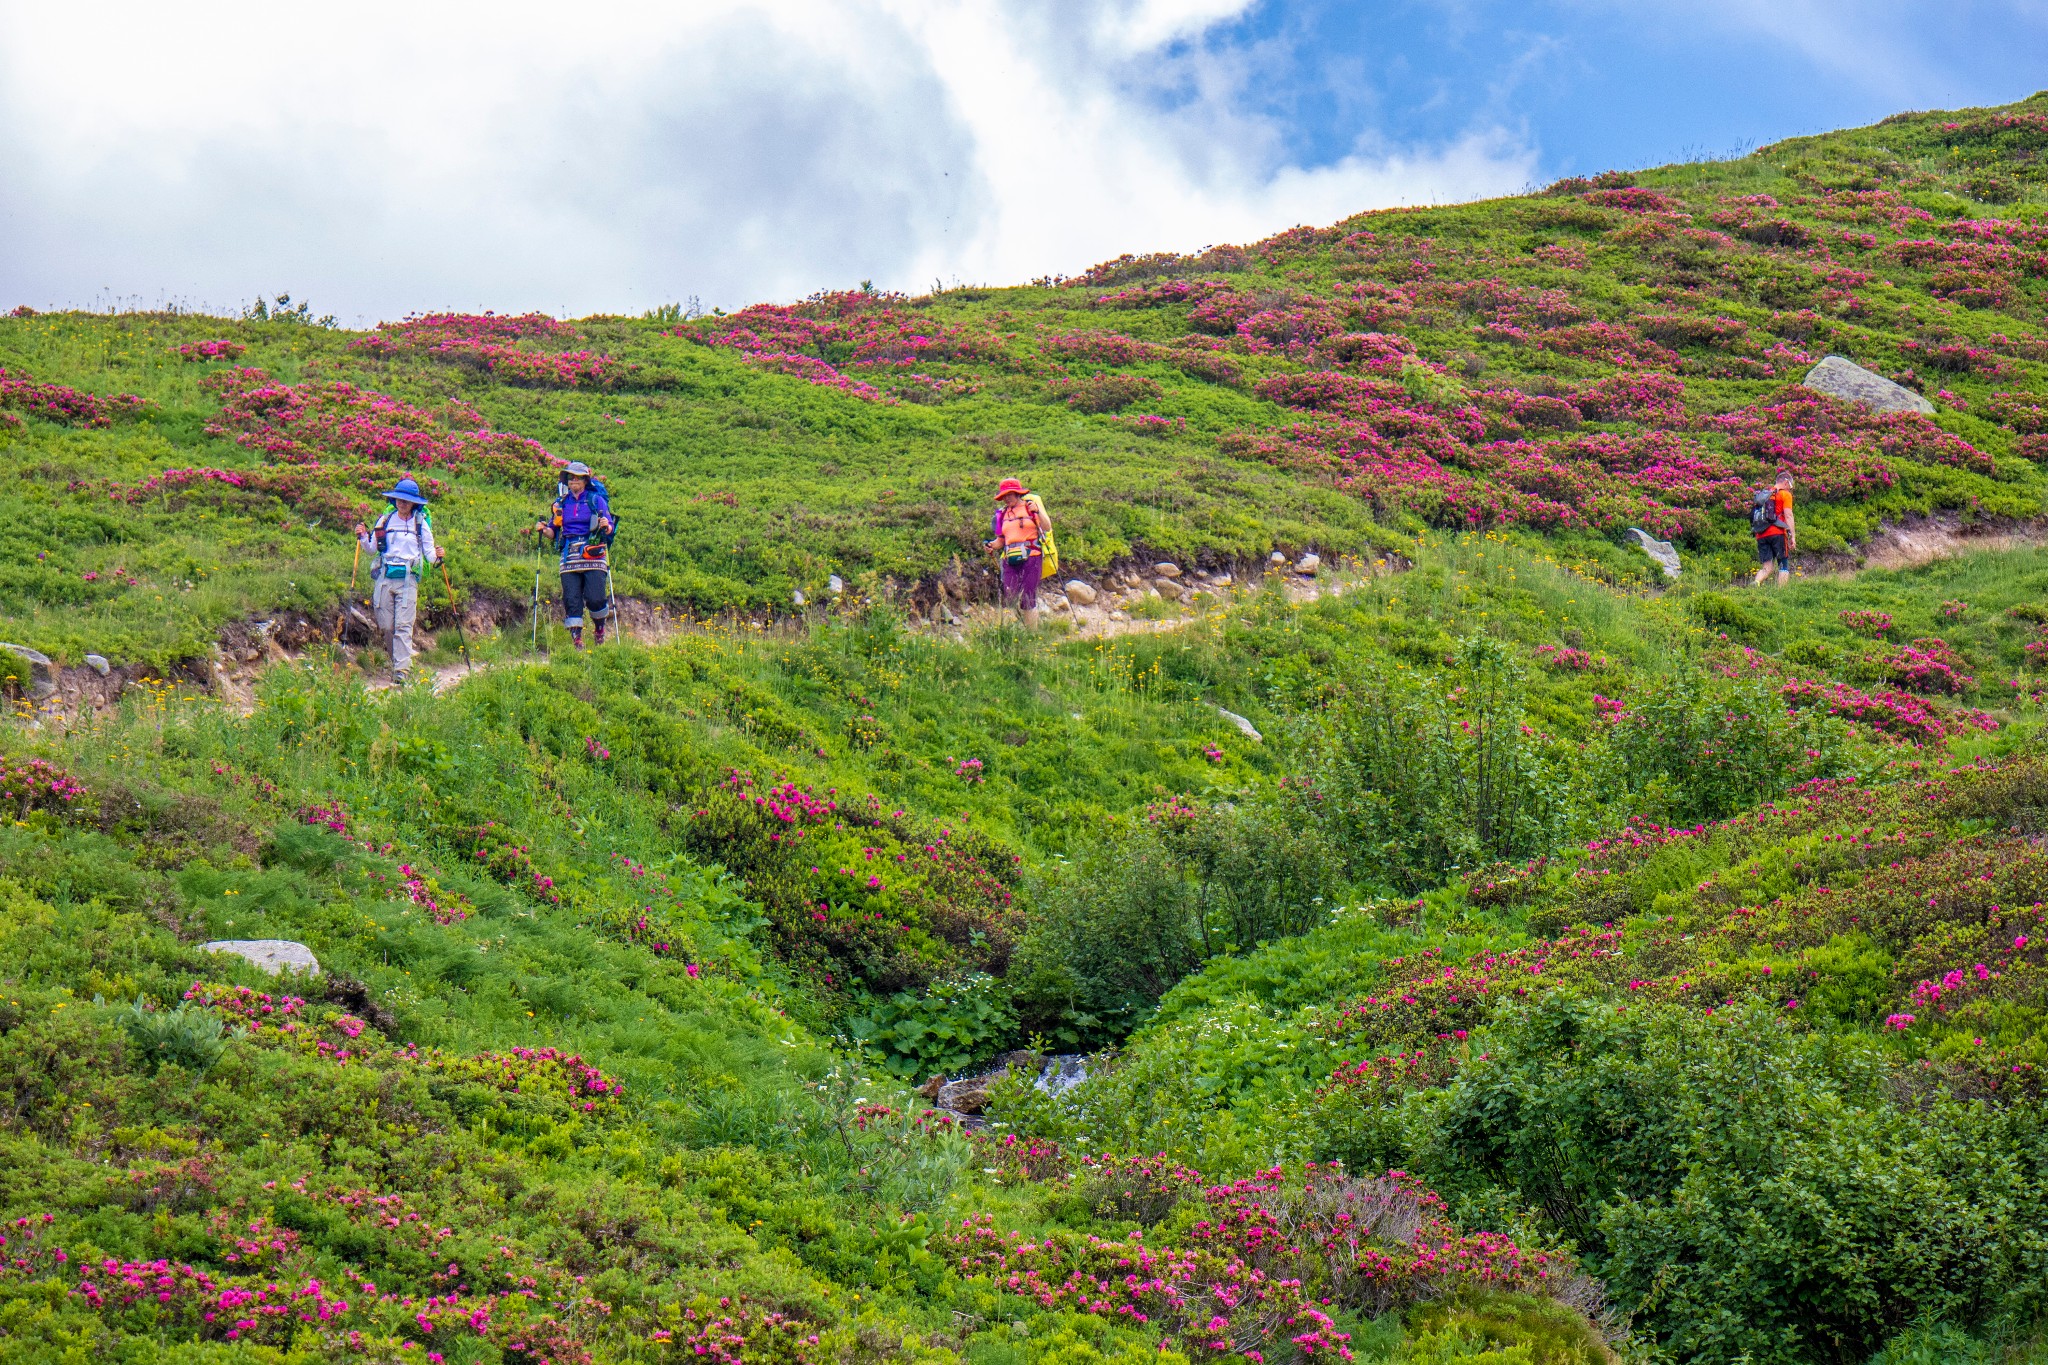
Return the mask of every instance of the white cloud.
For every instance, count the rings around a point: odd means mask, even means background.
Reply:
[[[1252,0],[692,0],[589,0],[573,9],[519,0],[489,6],[373,0],[337,9],[219,0],[206,7],[0,0],[0,225],[0,302],[87,304],[99,291],[227,304],[286,287],[351,320],[433,307],[633,310],[693,293],[727,305],[859,281],[919,289],[935,278],[1004,281],[1075,269],[1122,250],[1187,249],[1379,206],[1507,191],[1529,178],[1533,156],[1500,132],[1479,128],[1449,147],[1397,150],[1365,138],[1335,165],[1289,165],[1278,127],[1245,113],[1243,53],[1206,42]]]

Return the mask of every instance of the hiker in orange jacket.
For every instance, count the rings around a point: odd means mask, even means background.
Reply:
[[[1795,518],[1793,512],[1792,475],[1780,472],[1773,489],[1759,492],[1752,514],[1752,524],[1756,539],[1759,564],[1753,586],[1761,587],[1775,567],[1780,585],[1789,581],[1791,566],[1790,555],[1796,540]]]
[[[1038,622],[1038,591],[1045,564],[1045,547],[1053,528],[1040,497],[1029,492],[1020,480],[1008,477],[1000,483],[996,496],[997,509],[992,520],[990,538],[983,544],[1000,559],[1004,605],[1015,603],[1026,626],[1035,627]]]

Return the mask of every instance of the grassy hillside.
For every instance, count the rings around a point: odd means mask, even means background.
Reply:
[[[340,524],[402,468],[438,480],[441,527],[469,589],[528,595],[534,544],[522,529],[544,501],[551,459],[587,459],[608,478],[632,529],[621,545],[624,589],[701,613],[787,609],[795,589],[818,601],[831,573],[874,591],[969,573],[995,479],[1021,473],[1049,496],[1070,561],[1094,572],[1139,553],[1212,562],[1301,547],[1360,554],[1424,527],[1534,529],[1623,578],[1645,568],[1619,541],[1629,524],[1681,540],[1710,581],[1734,570],[1746,549],[1738,512],[1749,487],[1782,466],[1800,477],[1806,552],[1841,552],[1889,517],[1941,508],[1970,520],[2041,515],[2044,207],[2040,162],[2048,100],[2002,110],[1902,116],[1876,128],[1776,144],[1743,159],[1563,183],[1534,198],[1375,213],[1197,257],[1123,257],[1070,280],[904,298],[855,291],[706,318],[423,318],[352,336],[282,306],[251,317],[41,315],[0,320],[9,452],[24,476],[11,529],[7,630],[55,656],[166,659],[203,648],[226,620],[285,607],[331,613],[348,573]],[[1829,351],[1898,377],[1936,402],[1936,416],[1875,419],[1786,389]]]
[[[137,679],[109,710],[20,716],[0,740],[0,1361],[342,1362],[1194,1362],[2012,1361],[2042,1358],[2043,1113],[2048,552],[2022,548],[1747,589],[1746,488],[1781,466],[1798,473],[1804,548],[1839,553],[1885,519],[1941,509],[1965,525],[2042,515],[2041,99],[2008,110],[1927,116],[1508,202],[1373,215],[1239,249],[1108,262],[1080,280],[903,299],[858,292],[698,319],[425,318],[352,337],[285,305],[254,318],[18,316],[0,322],[0,434],[18,474],[2,631],[69,664],[96,649]],[[448,691],[373,692],[327,639],[349,570],[343,525],[401,470],[429,479],[468,607],[514,615],[536,567],[529,525],[566,457],[597,463],[623,512],[621,589],[717,621],[659,642],[529,657],[522,628],[471,641],[486,669]],[[1163,556],[1235,572],[1179,629],[1099,640],[985,625],[962,639],[920,628],[932,609],[986,593],[973,550],[994,478],[1020,471],[1048,495],[1069,561],[1096,582]],[[1020,1050],[1098,1052],[1089,1081],[1054,1098],[1013,1072],[974,1133],[907,1088]],[[165,678],[256,618],[303,613],[298,655],[263,672],[252,711]],[[1936,417],[1875,420],[1787,388],[1822,351],[1848,354],[1935,397]],[[1273,548],[1358,556],[1349,590],[1302,605],[1262,565]],[[327,974],[279,980],[195,946],[216,937],[304,941]],[[1668,590],[1620,536],[1631,524],[1679,539],[1692,567]],[[837,572],[852,589],[832,610],[767,625]]]

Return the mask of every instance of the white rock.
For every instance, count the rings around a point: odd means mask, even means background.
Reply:
[[[844,583],[840,576],[835,574],[828,577],[828,591],[833,595],[841,595],[844,591]]]
[[[1319,556],[1310,552],[1302,556],[1294,565],[1295,572],[1309,576],[1315,575],[1318,571],[1320,564]]]
[[[1930,415],[1936,410],[1933,403],[1908,389],[1841,356],[1828,355],[1802,380],[1802,386],[1837,398],[1856,403],[1874,412],[1913,411]]]
[[[1175,579],[1181,577],[1182,571],[1178,566],[1170,562],[1164,562],[1154,565],[1154,572],[1163,578]]]
[[[1285,554],[1279,551],[1273,551],[1269,557],[1269,562],[1275,565],[1283,565],[1287,562]]]
[[[1645,553],[1659,565],[1665,577],[1674,580],[1681,575],[1681,558],[1672,543],[1654,539],[1639,528],[1629,527],[1629,533],[1634,536]]]
[[[262,940],[233,940],[211,941],[197,945],[200,951],[235,955],[274,975],[288,969],[318,976],[321,969],[313,952],[303,944],[285,940],[266,939]]]
[[[1081,580],[1073,579],[1063,584],[1065,593],[1075,602],[1082,605],[1091,605],[1095,603],[1098,595],[1095,588]]]
[[[1220,716],[1237,727],[1240,732],[1255,742],[1262,742],[1262,735],[1247,718],[1217,706],[1214,708]]]
[[[83,658],[83,662],[102,676],[108,675],[110,671],[110,662],[101,655],[88,653]]]
[[[1128,622],[1131,618],[1128,612],[1118,610],[1110,613],[1110,620],[1120,622]]]
[[[1220,587],[1229,587],[1234,581],[1233,576],[1228,572],[1217,572],[1210,581]]]
[[[1054,613],[1065,612],[1071,610],[1071,604],[1065,596],[1059,595],[1051,595],[1044,604]]]
[[[792,591],[792,599],[793,605],[800,607],[804,606],[806,602],[804,593],[800,589]]]

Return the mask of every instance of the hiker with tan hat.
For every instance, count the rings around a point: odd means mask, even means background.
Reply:
[[[386,634],[393,680],[403,685],[412,659],[412,631],[416,618],[419,581],[426,565],[440,561],[441,553],[435,543],[426,498],[414,477],[402,477],[384,495],[391,507],[372,525],[356,524],[359,548],[374,553],[372,606],[378,628]]]
[[[1016,478],[1005,478],[998,487],[990,537],[984,547],[999,558],[1004,605],[1015,604],[1026,626],[1036,626],[1038,619],[1038,590],[1044,574],[1057,568],[1057,552],[1052,539],[1052,526],[1041,499]]]
[[[604,643],[607,621],[611,615],[609,548],[618,528],[604,487],[583,462],[572,462],[563,469],[556,502],[537,530],[554,540],[559,550],[564,618],[576,650],[584,649],[583,628],[586,611],[595,627],[595,643]]]

